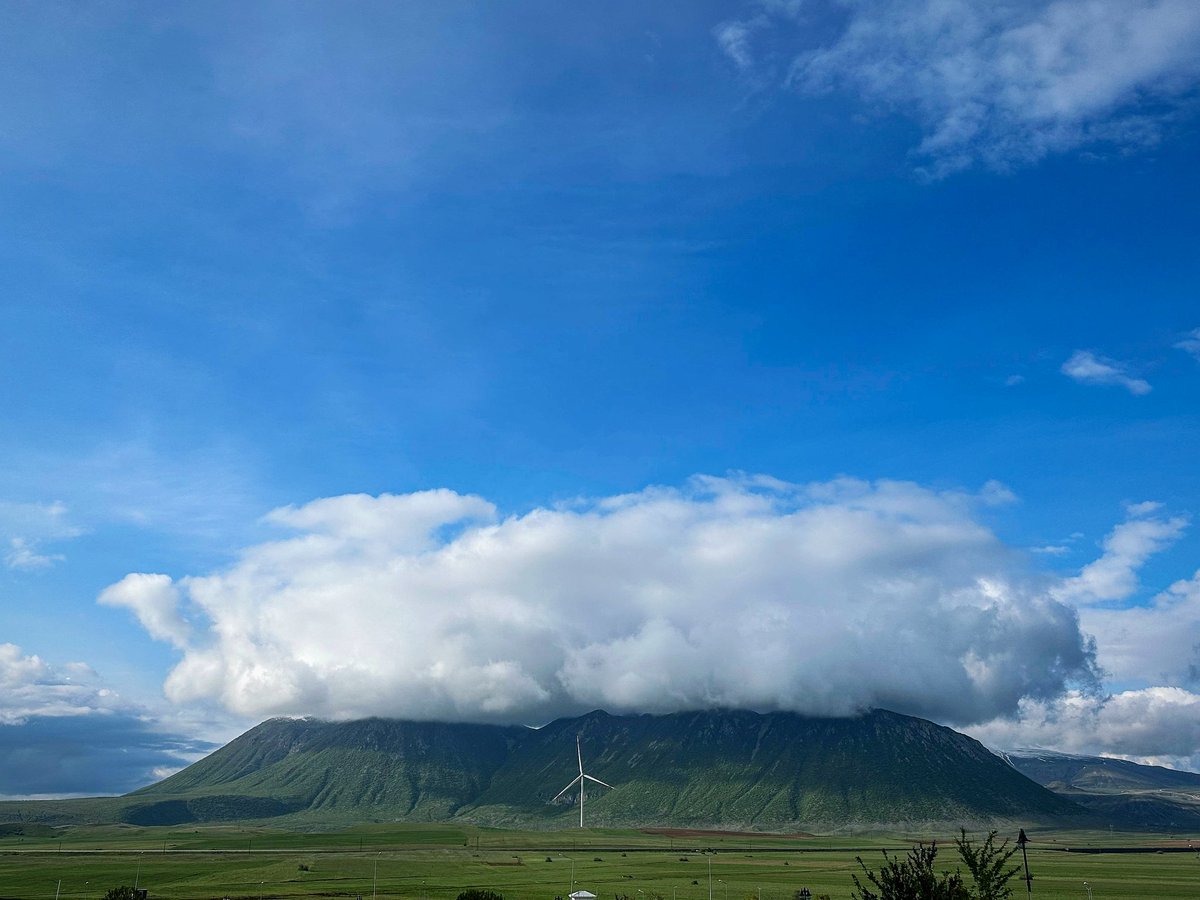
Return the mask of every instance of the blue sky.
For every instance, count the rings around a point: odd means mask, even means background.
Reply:
[[[1196,157],[1200,14],[1190,2],[855,3],[762,1],[745,3],[208,5],[195,9],[135,3],[11,7],[2,12],[0,402],[0,646],[2,747],[33,747],[63,731],[144,747],[143,779],[271,714],[395,715],[532,722],[593,706],[655,710],[719,703],[826,713],[884,704],[961,727],[1000,747],[1029,743],[1200,767],[1199,578],[1200,327]],[[730,661],[715,663],[699,615],[772,627],[793,641],[822,628],[834,653],[819,670],[749,657],[762,635],[736,629]],[[109,776],[99,749],[92,778],[11,775],[0,795],[125,790],[138,772]],[[918,681],[894,686],[911,655],[878,663],[864,621],[913,634],[904,652],[930,661]],[[927,641],[948,631],[962,637],[944,652]]]

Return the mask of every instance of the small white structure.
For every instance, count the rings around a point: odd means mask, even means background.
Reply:
[[[569,898],[572,900],[596,900],[596,895],[586,890],[579,890],[569,894]]]

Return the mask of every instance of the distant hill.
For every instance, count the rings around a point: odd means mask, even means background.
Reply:
[[[826,830],[1021,821],[1080,820],[1085,814],[1078,806],[1035,783],[971,738],[924,720],[879,710],[854,718],[815,718],[786,713],[715,711],[617,717],[598,711],[580,717],[559,719],[539,729],[375,719],[338,723],[280,718],[264,722],[202,760],[163,781],[118,799],[87,802],[86,814],[137,824],[179,824],[188,822],[273,818],[280,823],[461,820],[487,824],[559,828],[577,822],[577,793],[549,802],[578,772],[574,741],[580,736],[587,772],[615,786],[589,788],[585,807],[588,826],[666,825],[696,827]],[[55,801],[53,821],[61,821],[73,801]],[[0,804],[0,821],[12,818],[13,803]],[[34,821],[35,806],[26,806],[24,819]]]
[[[1120,826],[1162,829],[1200,829],[1200,774],[1138,764],[1123,760],[1061,753],[1053,751],[1024,749],[1004,752],[1003,756],[1019,771],[1040,784],[1092,811],[1100,819]]]

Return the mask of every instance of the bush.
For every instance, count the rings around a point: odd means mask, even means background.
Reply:
[[[103,900],[136,900],[137,895],[133,887],[123,885],[111,889],[104,895]]]
[[[851,895],[856,900],[971,900],[971,896],[959,873],[942,872],[940,876],[933,870],[937,852],[937,843],[913,848],[906,858],[893,857],[883,850],[884,864],[877,873],[869,869],[860,857],[856,857],[867,883],[863,883],[856,874],[852,876],[856,890]]]
[[[461,892],[457,897],[457,900],[504,900],[502,895],[491,890],[471,888]]]
[[[978,848],[967,838],[965,829],[960,829],[961,837],[955,840],[959,853],[974,882],[973,899],[978,900],[1009,900],[1014,892],[1008,883],[1020,870],[1019,866],[1006,867],[1010,860],[1017,851],[1017,846],[1009,846],[1007,839],[999,847],[995,846],[996,831],[992,830]]]

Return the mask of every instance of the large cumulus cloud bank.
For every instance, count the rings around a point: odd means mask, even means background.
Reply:
[[[247,548],[229,569],[175,581],[164,575],[132,574],[105,591],[100,602],[132,609],[152,636],[176,645],[181,657],[164,687],[175,702],[214,701],[241,715],[310,714],[336,718],[370,715],[534,723],[597,706],[612,710],[663,711],[721,705],[842,715],[878,705],[963,725],[1015,713],[1021,703],[1048,701],[1094,679],[1094,658],[1073,610],[980,522],[979,508],[1009,496],[994,485],[974,496],[894,482],[793,485],[762,477],[697,478],[678,490],[660,488],[500,517],[492,503],[446,490],[399,495],[333,497],[272,512],[267,521],[284,530],[280,539]]]

